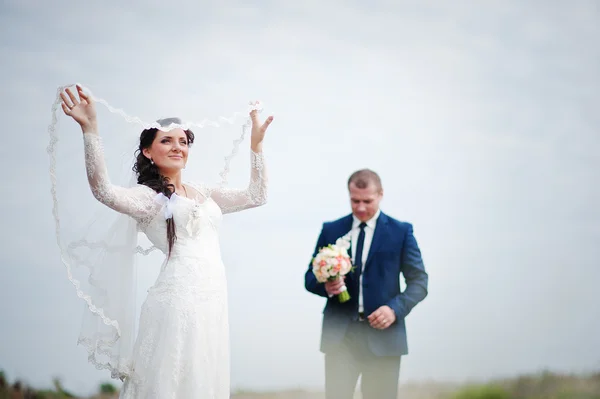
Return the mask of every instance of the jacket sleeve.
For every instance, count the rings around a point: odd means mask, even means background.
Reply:
[[[403,250],[401,256],[401,272],[404,276],[406,287],[405,291],[392,298],[387,304],[395,313],[397,319],[404,319],[419,302],[423,301],[428,294],[428,275],[425,269],[420,250],[413,233],[413,227],[409,223],[407,232],[404,239]]]

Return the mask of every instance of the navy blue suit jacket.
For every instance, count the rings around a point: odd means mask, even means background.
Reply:
[[[381,212],[376,224],[373,238],[363,272],[363,302],[364,312],[366,317],[383,305],[387,305],[396,313],[396,321],[385,330],[370,328],[368,336],[368,346],[376,356],[400,356],[408,353],[408,349],[405,319],[415,305],[423,300],[428,295],[428,275],[425,270],[420,251],[410,223],[401,222]],[[351,299],[341,304],[336,296],[329,299],[323,283],[318,283],[312,271],[312,260],[305,274],[305,288],[310,292],[328,299],[324,308],[321,341],[321,351],[325,353],[336,348],[341,343],[349,323],[358,316],[358,279],[354,271],[346,275],[346,283]],[[349,215],[335,221],[324,223],[313,255],[314,258],[320,248],[335,243],[337,239],[352,230],[353,216]],[[400,273],[404,275],[406,286],[405,292],[401,292],[400,281]]]

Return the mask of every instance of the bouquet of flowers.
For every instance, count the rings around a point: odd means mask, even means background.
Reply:
[[[321,248],[313,259],[312,264],[312,270],[317,280],[322,283],[339,279],[348,273],[353,269],[351,259],[347,252],[350,246],[349,234],[338,239],[335,244],[331,244]],[[343,303],[349,300],[350,296],[345,285],[343,291],[338,296],[339,301]]]

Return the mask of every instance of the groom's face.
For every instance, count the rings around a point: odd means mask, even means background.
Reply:
[[[354,183],[350,183],[349,190],[352,212],[359,220],[366,222],[374,216],[379,208],[379,204],[382,198],[383,194],[382,190],[376,184],[370,183],[364,188],[357,187]]]

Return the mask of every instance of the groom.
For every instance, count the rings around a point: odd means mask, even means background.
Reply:
[[[352,230],[350,254],[353,260],[354,270],[347,275],[343,281],[319,283],[313,274],[311,264],[305,274],[305,288],[310,292],[328,299],[324,308],[321,341],[321,350],[325,355],[325,386],[327,399],[349,399],[353,397],[359,374],[361,378],[361,388],[364,399],[396,399],[397,395],[401,356],[408,354],[405,318],[417,303],[421,302],[428,294],[428,279],[411,224],[399,221],[381,212],[379,204],[383,196],[381,180],[375,172],[364,169],[351,174],[348,183],[352,214],[331,222],[324,222],[313,257],[321,247],[335,243],[338,238]],[[351,297],[349,301],[340,304],[337,296],[345,285]],[[403,293],[400,288],[400,272],[404,275],[406,287]]]

